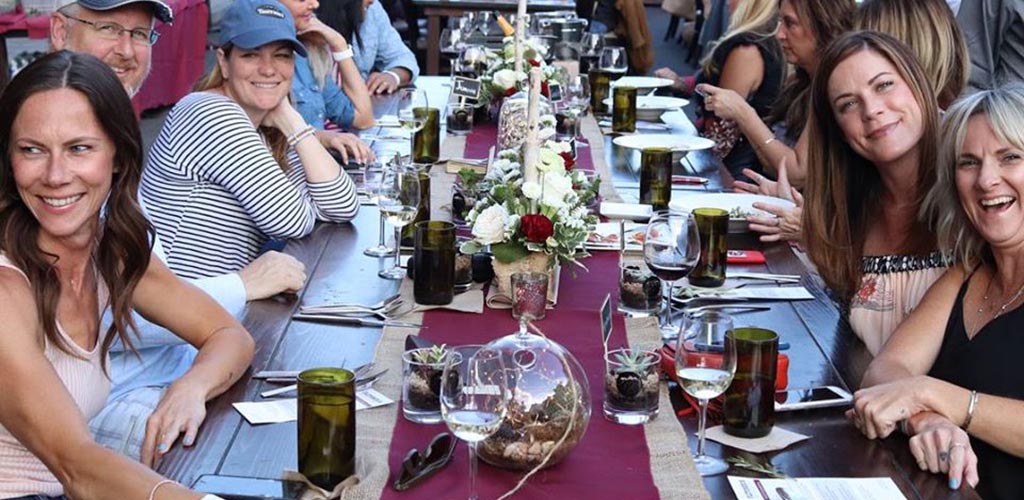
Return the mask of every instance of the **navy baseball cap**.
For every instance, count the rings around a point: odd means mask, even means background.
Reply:
[[[272,42],[283,41],[290,42],[295,52],[304,57],[308,54],[302,43],[297,39],[294,21],[290,11],[277,0],[234,0],[221,21],[219,47],[229,44],[245,49],[254,49]]]
[[[144,3],[149,5],[153,10],[154,16],[161,21],[169,24],[173,22],[173,13],[170,7],[162,1],[158,0],[75,0],[69,1],[65,0],[59,2],[60,8],[76,3],[90,10],[99,11],[106,11],[116,9],[128,5],[136,3]]]

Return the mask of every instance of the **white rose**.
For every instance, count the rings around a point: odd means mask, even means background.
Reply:
[[[531,182],[524,182],[522,188],[522,192],[525,197],[532,200],[536,200],[541,196],[542,192],[542,188],[538,183],[530,181]]]
[[[557,153],[564,153],[571,152],[571,148],[568,143],[556,141],[549,140],[544,143],[544,147],[549,149]]]
[[[544,148],[541,148],[538,152],[538,160],[537,169],[543,172],[564,171],[564,159],[552,150]]]
[[[515,70],[503,69],[494,73],[492,77],[494,84],[504,89],[513,88],[517,81],[517,76]]]
[[[557,173],[557,171],[553,171],[544,175],[543,180],[543,193],[541,201],[543,204],[557,209],[565,206],[565,199],[568,193],[572,192],[572,180],[563,173]]]
[[[482,211],[477,217],[472,229],[472,233],[481,244],[493,244],[502,242],[504,239],[506,227],[509,217],[509,213],[503,205],[493,205]]]

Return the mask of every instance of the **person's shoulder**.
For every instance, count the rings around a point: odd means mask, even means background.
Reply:
[[[203,91],[191,93],[182,98],[173,108],[171,114],[177,119],[185,119],[189,121],[203,121],[217,117],[223,118],[228,117],[248,119],[244,111],[235,101],[221,94]]]
[[[0,304],[5,304],[0,310],[0,324],[10,326],[25,322],[32,322],[36,310],[34,294],[26,277],[21,271],[11,265],[4,257],[0,255],[0,261],[5,265],[0,265]]]
[[[380,3],[381,2],[374,1],[367,9],[366,17],[369,21],[369,19],[378,20],[382,19],[387,20],[390,24],[390,19],[388,13]]]

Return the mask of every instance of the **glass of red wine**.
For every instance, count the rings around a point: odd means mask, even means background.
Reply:
[[[643,248],[645,261],[650,270],[661,280],[665,302],[665,308],[660,327],[663,339],[676,336],[678,329],[674,325],[671,297],[672,286],[677,281],[687,276],[697,263],[700,255],[700,240],[695,220],[689,212],[679,212],[659,211],[651,219],[646,229]]]

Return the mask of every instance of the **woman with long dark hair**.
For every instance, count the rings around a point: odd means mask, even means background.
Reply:
[[[110,384],[106,373],[108,352],[115,339],[132,346],[132,308],[200,348],[193,367],[177,385],[172,401],[155,411],[148,445],[155,449],[184,432],[193,433],[204,416],[188,413],[194,400],[203,401],[226,390],[245,371],[253,355],[253,341],[239,323],[206,295],[182,281],[150,254],[151,229],[135,199],[142,167],[142,140],[129,100],[120,81],[107,66],[92,56],[60,51],[38,60],[16,75],[0,97],[0,304],[0,394],[0,498],[68,495],[77,499],[139,498],[196,499],[201,496],[163,479],[146,467],[93,443],[86,422],[104,406]],[[100,311],[110,309],[114,321],[106,331],[100,331]]]
[[[419,74],[419,68],[415,55],[405,44],[393,26],[387,13],[377,0],[323,0],[316,13],[322,22],[338,31],[346,40],[351,40],[356,66],[364,79],[371,94],[385,94],[393,92],[399,87],[412,83]],[[337,71],[339,80],[343,77],[342,71]]]

